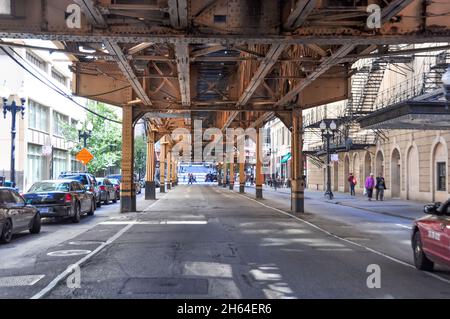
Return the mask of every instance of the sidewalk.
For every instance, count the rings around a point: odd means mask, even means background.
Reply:
[[[324,192],[320,191],[305,189],[305,198],[306,202],[311,200],[355,208],[381,214],[413,220],[423,216],[423,206],[428,203],[406,200],[385,198],[383,201],[375,201],[377,200],[368,201],[367,197],[358,194],[357,196],[350,196],[349,194],[340,192],[334,192],[334,200],[329,200],[324,198]],[[281,194],[284,196],[290,196],[291,192],[290,188],[277,188],[277,190],[266,185],[263,185],[263,197],[265,192],[270,192],[273,194]],[[246,185],[246,188],[255,188],[255,186]]]

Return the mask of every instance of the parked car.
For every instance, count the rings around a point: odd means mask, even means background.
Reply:
[[[12,240],[12,235],[23,231],[28,230],[33,234],[39,233],[41,229],[41,217],[38,210],[34,207],[27,205],[24,199],[15,189],[4,187],[0,187],[0,242],[4,243],[8,243]]]
[[[109,180],[113,185],[115,189],[116,195],[116,197],[119,201],[120,199],[120,181],[118,179],[110,178]]]
[[[434,267],[434,263],[450,266],[450,199],[444,203],[436,203],[424,206],[425,216],[416,220],[414,223],[412,234],[412,246],[414,254],[414,261],[416,268],[427,271],[431,271]]]
[[[117,203],[117,198],[116,189],[112,182],[107,178],[97,178],[97,182],[100,190],[100,197],[103,202],[107,206],[112,199],[113,203]]]
[[[93,193],[87,190],[80,182],[72,180],[60,179],[62,180],[49,180],[34,183],[29,190],[24,196],[27,204],[30,204],[36,207],[42,217],[67,218],[71,218],[74,223],[79,223],[82,214],[93,215],[95,210],[95,199]]]
[[[64,172],[59,175],[58,179],[76,180],[86,187],[86,188],[89,192],[93,193],[95,200],[96,204],[95,208],[100,207],[101,207],[102,203],[101,192],[98,186],[97,180],[96,180],[95,176],[89,173],[85,172]]]
[[[136,174],[134,174],[134,181],[136,193],[139,194],[142,192],[142,189],[140,184],[137,178]],[[116,179],[122,182],[122,177],[121,175],[113,174],[112,175],[108,175],[107,178],[112,179]]]

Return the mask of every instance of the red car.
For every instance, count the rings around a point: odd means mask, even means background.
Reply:
[[[414,254],[414,262],[417,269],[430,271],[434,268],[434,263],[445,265],[450,267],[450,199],[444,203],[437,203],[430,205],[424,207],[425,216],[416,220],[413,228],[412,237],[412,246]]]

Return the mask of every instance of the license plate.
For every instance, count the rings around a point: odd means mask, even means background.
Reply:
[[[39,212],[44,213],[48,213],[49,212],[49,208],[47,207],[43,208],[39,208]]]

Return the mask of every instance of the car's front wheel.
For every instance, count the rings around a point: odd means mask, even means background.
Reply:
[[[115,192],[114,195],[113,203],[117,203],[117,195]]]
[[[423,250],[423,247],[419,231],[416,231],[413,238],[413,242],[414,258],[415,267],[420,270],[428,271],[432,271],[434,267],[434,263],[430,260],[428,258],[425,254]]]
[[[4,224],[3,229],[0,235],[0,242],[3,243],[9,243],[11,240],[12,239],[13,227],[12,223],[10,219],[7,219]]]
[[[109,195],[109,193],[107,193],[106,196],[104,203],[106,205],[108,205],[110,200]]]
[[[31,234],[36,234],[40,233],[41,227],[41,217],[39,213],[37,213],[33,219],[33,222],[31,228],[29,230]]]
[[[100,208],[102,206],[101,195],[100,196],[98,199],[97,204],[97,208]]]

